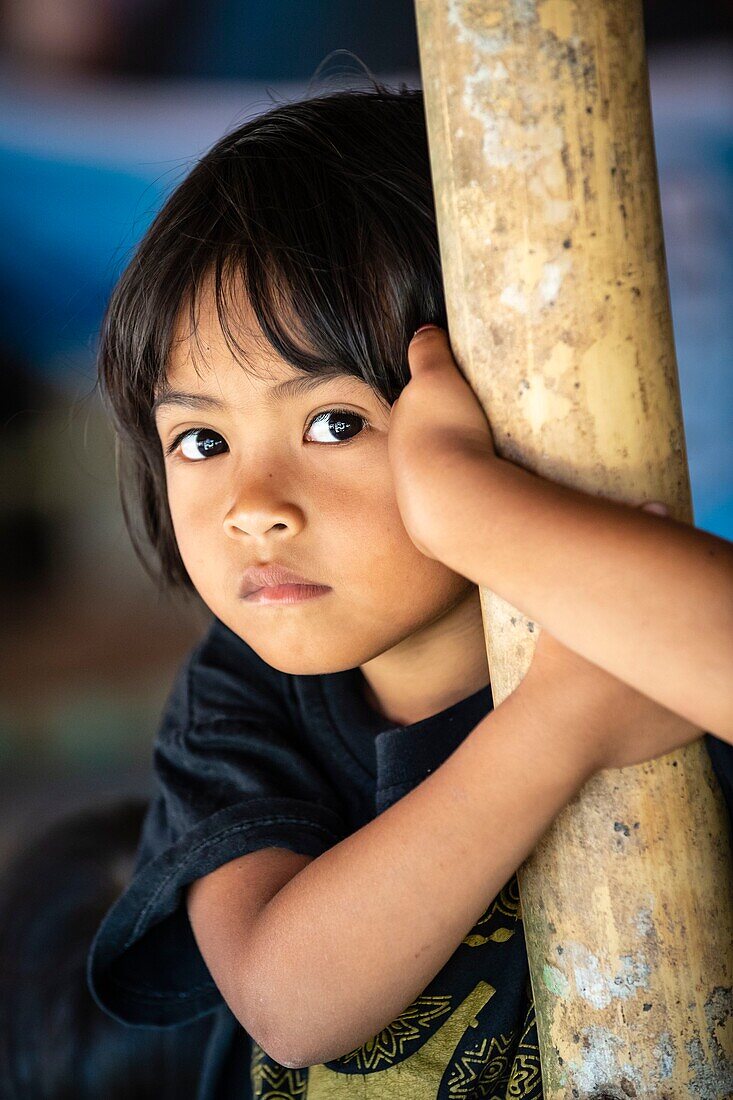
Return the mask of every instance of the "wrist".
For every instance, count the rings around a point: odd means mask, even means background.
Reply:
[[[521,721],[533,730],[538,748],[538,759],[542,758],[543,766],[555,766],[574,777],[578,790],[602,768],[599,746],[605,736],[596,701],[574,681],[570,682],[567,678],[548,676],[531,668],[510,697],[521,712]]]

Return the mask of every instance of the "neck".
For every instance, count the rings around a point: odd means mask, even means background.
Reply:
[[[474,693],[490,683],[478,589],[472,586],[468,593],[445,614],[396,646],[361,666],[366,683],[366,698],[369,705],[397,725],[410,725],[441,711]]]

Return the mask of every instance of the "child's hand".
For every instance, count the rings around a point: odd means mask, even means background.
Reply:
[[[392,407],[389,425],[388,450],[398,504],[403,522],[413,542],[426,556],[438,558],[441,551],[442,535],[451,521],[451,508],[472,476],[477,460],[485,462],[494,456],[493,440],[487,419],[479,402],[452,357],[447,333],[441,328],[428,328],[412,338],[408,351],[411,378]]]
[[[583,760],[589,776],[606,768],[622,768],[661,756],[699,738],[702,733],[701,729],[637,691],[567,648],[544,630],[540,634],[530,668],[518,688],[528,705],[541,713],[548,708],[554,708],[567,716],[567,745],[558,749],[578,756]]]

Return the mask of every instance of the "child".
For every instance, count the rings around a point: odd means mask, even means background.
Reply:
[[[204,1019],[168,1032],[150,1028],[132,1029],[110,1019],[91,999],[85,977],[87,951],[99,922],[128,881],[147,803],[141,798],[126,798],[103,804],[87,806],[54,820],[13,851],[0,871],[0,1095],[6,1100],[175,1100],[195,1093],[201,1059],[211,1023]]]
[[[484,415],[450,358],[446,334],[429,330],[407,343],[422,321],[446,322],[421,92],[375,86],[277,107],[221,140],[169,198],[113,294],[101,338],[100,379],[119,437],[124,508],[140,554],[148,542],[166,583],[198,592],[215,618],[175,679],[153,750],[158,789],[146,819],[133,881],[107,914],[89,956],[89,983],[101,1006],[124,1023],[172,1026],[212,1014],[215,1022],[196,1097],[504,1097],[542,1095],[536,1029],[515,872],[560,811],[598,770],[649,760],[696,739],[712,719],[730,713],[730,692],[708,706],[691,682],[711,656],[704,636],[697,637],[674,692],[660,674],[677,644],[663,632],[636,669],[624,662],[619,641],[640,625],[631,594],[635,583],[649,585],[649,609],[667,615],[662,562],[635,555],[636,545],[675,546],[682,524],[568,492],[561,521],[578,541],[570,574],[557,560],[551,504],[540,508],[540,531],[551,543],[547,562],[539,539],[518,550],[512,492],[532,507],[527,486],[502,480]],[[530,671],[514,694],[493,710],[476,582],[506,594],[544,626]],[[730,608],[730,548],[695,532],[690,559],[676,581],[677,610],[683,620],[710,544],[724,558],[705,589]],[[620,609],[585,582],[589,563],[603,557],[610,516],[625,534],[607,551]],[[731,745],[705,735],[720,781],[733,774]],[[708,726],[730,742],[731,725]],[[582,629],[563,609],[572,598]]]

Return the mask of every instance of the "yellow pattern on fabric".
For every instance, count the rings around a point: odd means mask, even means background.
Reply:
[[[543,1094],[542,1087],[540,1054],[538,1044],[529,1042],[528,1036],[536,1024],[534,1001],[532,1001],[527,1012],[524,1030],[514,1060],[506,1094],[498,1100],[527,1100],[527,1098],[541,1100]]]
[[[508,1037],[503,1036],[480,1040],[474,1051],[465,1053],[458,1063],[454,1063],[453,1072],[449,1080],[449,1094],[451,1098],[486,1097],[490,1087],[493,1095],[497,1087],[508,1083],[508,1077],[511,1067],[509,1057],[516,1031],[512,1031]]]
[[[484,924],[488,923],[498,914],[516,921],[520,919],[520,912],[521,904],[516,876],[510,879],[477,922],[474,928],[478,928]],[[513,930],[509,933],[513,935]]]
[[[443,1025],[410,1056],[391,1064],[378,1073],[348,1074],[337,1072],[322,1064],[309,1068],[307,1100],[337,1100],[358,1097],[368,1100],[435,1100],[440,1083],[458,1042],[476,1015],[489,1001],[496,991],[494,987],[482,981],[448,1018]],[[390,1040],[382,1040],[414,1006],[408,1010],[376,1038],[382,1051],[386,1052],[391,1045]],[[365,1048],[360,1048],[352,1054],[357,1056]],[[352,1055],[340,1060],[343,1065]]]
[[[505,1095],[507,1100],[519,1100],[535,1095],[535,1090],[541,1081],[539,1057],[518,1054],[514,1061],[508,1088]]]

